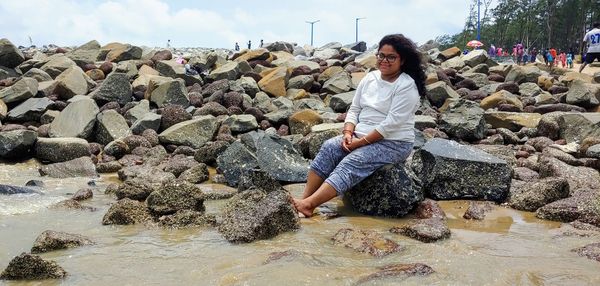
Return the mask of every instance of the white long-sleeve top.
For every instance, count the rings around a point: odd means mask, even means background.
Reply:
[[[413,79],[407,74],[403,73],[393,82],[389,82],[382,79],[380,71],[374,71],[369,73],[363,78],[359,84],[352,102],[346,116],[345,122],[349,122],[355,124],[355,133],[359,136],[363,136],[375,129],[386,139],[391,140],[397,140],[409,142],[414,142],[414,123],[415,113],[420,105],[420,96],[416,85]]]

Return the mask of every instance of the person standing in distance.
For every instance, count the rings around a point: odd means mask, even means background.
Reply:
[[[584,61],[579,70],[580,74],[587,64],[591,64],[594,60],[598,59],[600,62],[600,22],[595,22],[593,25],[593,29],[591,30],[584,36],[583,41],[588,43],[588,47],[587,54]]]
[[[383,37],[379,43],[377,58],[377,70],[368,73],[359,84],[345,120],[343,135],[332,138],[323,143],[319,152],[311,164],[302,198],[294,200],[294,205],[300,216],[310,217],[316,207],[346,192],[385,164],[404,162],[411,152],[415,138],[414,131],[415,113],[420,105],[421,97],[426,95],[425,74],[421,65],[421,58],[415,44],[401,34],[394,34]]]

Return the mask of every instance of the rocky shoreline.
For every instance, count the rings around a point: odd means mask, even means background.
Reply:
[[[291,196],[280,184],[304,182],[309,162],[325,140],[341,134],[342,123],[358,82],[375,66],[375,49],[367,49],[364,42],[343,46],[336,42],[317,48],[281,42],[266,44],[264,48],[235,52],[224,50],[186,49],[184,55],[194,72],[177,63],[170,49],[145,49],[128,44],[112,43],[102,46],[94,40],[77,48],[19,49],[6,39],[0,40],[0,159],[22,160],[33,156],[44,163],[39,174],[59,178],[117,172],[123,183],[110,185],[105,191],[118,199],[103,217],[102,224],[144,224],[162,227],[215,226],[226,240],[237,243],[266,239],[301,226],[290,202]],[[480,49],[463,56],[458,48],[439,51],[433,41],[420,47],[427,70],[427,97],[422,99],[416,122],[417,146],[407,163],[383,168],[350,192],[346,198],[357,211],[370,215],[400,217],[410,214],[417,218],[412,223],[389,230],[428,243],[451,236],[443,214],[434,200],[462,199],[488,201],[473,203],[464,217],[470,219],[484,219],[486,211],[498,204],[536,213],[538,218],[566,222],[597,232],[600,222],[600,73],[591,76],[541,64],[499,65]],[[332,239],[338,244],[378,256],[402,250],[398,245],[366,230],[341,229]],[[61,267],[40,262],[36,255],[22,254],[2,273],[2,279],[34,279],[66,276]],[[93,210],[80,202],[91,197],[93,192],[83,190],[74,197],[54,207]],[[221,214],[205,213],[204,199],[229,199]],[[200,184],[209,180],[238,188],[218,194],[207,192]],[[600,248],[596,243],[574,250],[591,259],[600,260]],[[385,275],[412,273],[409,267],[394,265],[382,270]],[[27,192],[26,187],[1,185],[0,194]],[[50,265],[45,276],[30,269],[32,265]],[[209,176],[208,167],[216,167],[220,174]],[[77,235],[62,234],[67,240],[66,244]]]

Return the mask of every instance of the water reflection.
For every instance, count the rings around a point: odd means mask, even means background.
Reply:
[[[399,263],[426,263],[437,272],[427,277],[398,277],[375,281],[364,285],[503,285],[599,285],[598,263],[578,256],[569,250],[598,240],[598,236],[556,238],[558,223],[539,220],[531,214],[496,205],[481,222],[461,218],[468,206],[468,201],[444,201],[439,203],[447,214],[452,238],[435,243],[424,243],[388,232],[390,228],[406,222],[408,218],[398,219],[367,217],[354,212],[338,199],[327,205],[327,210],[339,212],[342,216],[330,220],[320,216],[301,220],[302,226],[298,231],[282,234],[271,240],[264,240],[249,244],[230,244],[213,228],[207,227],[177,230],[131,226],[101,226],[102,217],[114,199],[102,193],[103,187],[116,180],[114,175],[99,178],[94,193],[94,199],[84,202],[99,209],[95,212],[47,209],[45,200],[38,206],[39,198],[2,197],[0,208],[16,206],[32,212],[0,213],[0,271],[15,256],[30,249],[36,237],[46,229],[75,233],[91,237],[97,245],[46,253],[41,256],[57,261],[70,274],[65,280],[36,282],[7,282],[8,285],[200,285],[278,285],[282,284],[307,285],[351,285],[360,279],[376,271],[378,267]],[[80,188],[87,187],[88,178],[58,179],[39,178],[35,161],[0,166],[0,182],[21,185],[31,179],[42,179],[45,185],[43,198],[63,199]],[[381,258],[377,258],[332,244],[331,237],[341,228],[373,230],[405,247],[404,251]],[[206,201],[207,212],[219,212],[226,201]],[[297,197],[302,193],[303,184],[285,186]],[[269,259],[281,252],[293,253],[276,260]]]

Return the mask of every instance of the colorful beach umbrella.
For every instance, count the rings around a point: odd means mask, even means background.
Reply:
[[[480,47],[484,45],[483,43],[477,40],[473,40],[469,41],[466,45],[466,46],[475,48]]]

